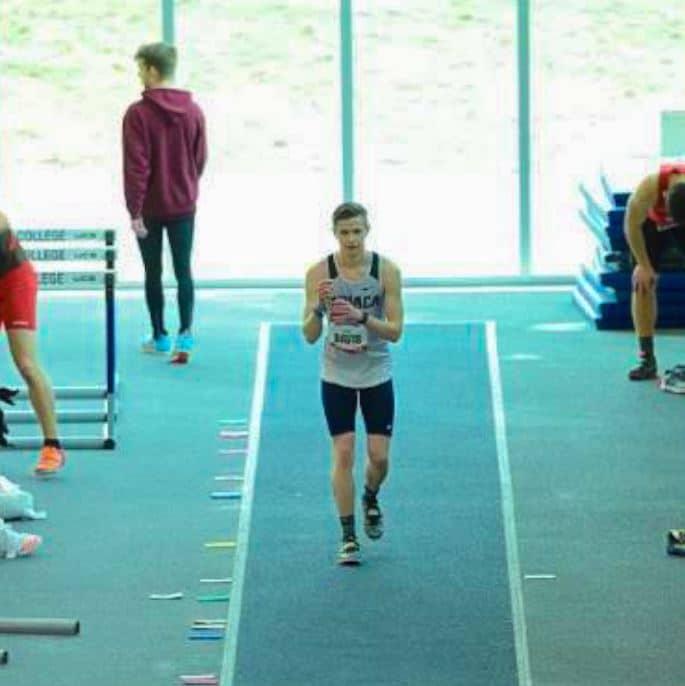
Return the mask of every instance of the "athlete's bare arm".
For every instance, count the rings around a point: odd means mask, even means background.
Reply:
[[[319,295],[319,285],[322,280],[326,279],[325,261],[321,261],[308,269],[305,280],[305,302],[302,328],[303,334],[308,343],[313,344],[318,340],[322,332],[322,319],[313,311],[319,304],[320,300]]]
[[[649,260],[642,231],[642,225],[648,215],[649,209],[656,204],[658,197],[658,174],[650,174],[643,179],[631,195],[626,210],[624,228],[625,238],[639,267],[654,270]]]
[[[385,319],[381,320],[373,316],[369,316],[366,324],[367,328],[375,333],[381,338],[395,343],[400,339],[403,329],[403,323],[404,315],[402,298],[401,275],[399,268],[392,262],[383,257],[381,275],[385,296]]]

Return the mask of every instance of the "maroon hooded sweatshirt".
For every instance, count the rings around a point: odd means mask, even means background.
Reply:
[[[205,165],[207,154],[204,116],[201,109],[193,100],[191,92],[169,88],[153,88],[144,90],[142,99],[132,104],[127,110],[123,120],[123,145],[124,189],[127,208],[132,218],[145,217],[166,220],[190,215],[195,212],[199,181]]]

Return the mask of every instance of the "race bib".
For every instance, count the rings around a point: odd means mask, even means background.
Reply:
[[[335,348],[350,353],[358,353],[366,350],[368,343],[368,337],[366,327],[356,324],[330,324],[327,339],[329,344]]]

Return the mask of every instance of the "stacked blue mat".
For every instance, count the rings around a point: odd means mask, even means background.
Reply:
[[[598,329],[604,330],[633,329],[630,309],[632,268],[629,249],[624,234],[624,218],[629,192],[613,190],[606,176],[602,174],[600,180],[604,197],[599,201],[582,183],[579,188],[584,203],[579,215],[597,244],[594,253],[587,263],[582,264],[573,293],[573,299],[587,318],[593,322]],[[657,327],[662,328],[685,328],[685,262],[680,254],[667,254],[662,265],[657,289],[658,309]]]

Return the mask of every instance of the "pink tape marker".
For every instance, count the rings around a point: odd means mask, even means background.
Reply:
[[[240,431],[222,430],[219,434],[220,438],[227,440],[235,440],[247,438],[249,435],[249,431]]]
[[[203,675],[181,675],[179,678],[182,683],[187,686],[218,686],[219,682],[218,676],[213,674],[205,674]]]

